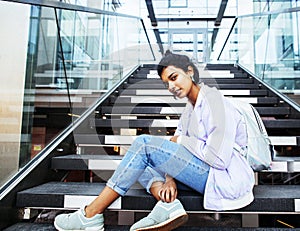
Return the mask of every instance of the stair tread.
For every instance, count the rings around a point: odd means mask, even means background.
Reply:
[[[71,196],[76,202],[76,206],[82,206],[84,205],[78,205],[78,198],[90,197],[90,200],[94,199],[104,187],[105,183],[66,182],[65,182],[49,182],[17,193],[17,207],[34,207],[71,208],[72,206],[70,200],[67,205],[65,199]],[[256,185],[254,188],[254,192],[255,200],[249,205],[237,211],[274,212],[294,212],[297,210],[296,201],[300,199],[300,185]],[[143,189],[130,189],[124,197],[119,198],[119,203],[114,207],[115,209],[142,210],[151,210],[155,204],[155,199]],[[203,196],[194,191],[179,191],[178,197],[182,202],[187,211],[205,211],[202,205]]]
[[[127,104],[135,104],[133,105],[140,104],[156,104],[154,105],[162,104],[166,104],[169,106],[178,105],[182,105],[180,106],[186,105],[186,99],[174,99],[171,95],[169,96],[162,96],[158,98],[157,96],[137,96],[111,97],[110,99],[110,103],[113,103],[118,105]],[[242,97],[232,96],[236,99],[240,100],[245,101],[252,104],[277,104],[280,100],[276,97],[256,97],[252,96]]]
[[[107,155],[105,152],[101,153],[96,154],[92,154],[94,155],[86,154],[77,155],[79,154],[73,154],[62,156],[52,158],[51,164],[52,168],[58,170],[58,169],[67,170],[94,170],[92,171],[101,170],[115,170],[120,163],[123,157],[122,155]],[[272,162],[272,168],[262,172],[282,172],[280,173],[289,172],[300,172],[300,157],[288,156],[275,156]],[[291,171],[291,164],[293,165]]]
[[[252,78],[212,78],[201,78],[201,81],[207,84],[211,83],[218,84],[250,84],[254,83],[254,79]],[[143,82],[151,84],[162,84],[162,83],[161,79],[152,79],[136,78],[132,77],[128,79],[127,82],[132,83],[139,83]]]
[[[132,108],[127,106],[120,106],[116,107],[112,106],[103,106],[98,109],[99,113],[106,114],[126,114],[131,115],[136,114],[165,115],[180,115],[185,107],[184,106],[180,107],[168,107],[158,106],[154,107],[150,106],[142,106],[136,105]],[[286,106],[272,107],[261,107],[255,106],[256,110],[258,111],[260,115],[286,115],[290,113],[290,107]]]
[[[191,226],[183,226],[173,230],[176,231],[229,231],[289,231],[290,229],[291,228],[287,228],[265,227],[255,228],[245,227],[244,228],[238,227],[220,227],[222,226],[214,227],[204,227],[199,226],[195,227]],[[40,230],[47,231],[56,231],[56,230],[53,224],[45,223],[29,223],[21,222],[2,230],[5,231],[42,231]],[[123,225],[105,225],[105,230],[108,231],[128,231],[130,227],[131,226]],[[292,229],[296,231],[300,230],[300,228],[299,228]]]
[[[117,127],[132,128],[148,128],[153,127],[153,128],[157,127],[162,128],[160,127],[167,128],[176,128],[179,120],[177,119],[146,119],[142,118],[136,119],[103,119],[97,118],[99,119],[91,119],[90,124],[92,125],[90,126],[103,127],[110,127],[112,126],[116,128]],[[295,129],[300,128],[300,120],[298,119],[276,119],[274,118],[270,119],[266,118],[262,118],[264,124],[266,128],[266,129],[277,128]]]
[[[104,153],[100,154],[100,153],[98,154],[72,154],[54,157],[52,159],[60,160],[64,161],[68,159],[71,160],[114,160],[122,160],[123,156],[121,155],[108,155]],[[280,161],[284,162],[289,161],[300,162],[300,157],[281,156],[277,157],[276,157],[274,161],[280,162]]]
[[[133,96],[159,96],[157,97],[166,96],[170,96],[171,93],[165,88],[159,89],[152,89],[150,85],[149,88],[145,89],[134,89],[128,88],[130,89],[125,89],[119,93],[122,97],[124,95]],[[220,91],[223,95],[228,96],[266,96],[268,95],[268,91],[264,89],[220,89]]]
[[[83,144],[96,144],[117,145],[130,145],[132,142],[137,136],[138,135],[117,135],[95,134],[74,134],[76,144],[78,145]],[[283,145],[296,146],[300,146],[300,136],[287,136],[281,135],[283,136],[269,136],[273,145],[280,145],[285,146]],[[170,136],[157,136],[162,138],[169,139],[172,137]]]
[[[207,85],[211,87],[215,87],[219,89],[253,89],[259,89],[259,84],[250,83],[250,84],[231,83],[225,84],[220,84],[216,83],[212,84],[208,83]],[[130,89],[166,89],[165,85],[161,82],[162,83],[157,82],[153,83],[146,81],[142,81],[140,84],[139,82],[134,84],[128,83],[130,84],[125,84],[125,87],[130,87]]]

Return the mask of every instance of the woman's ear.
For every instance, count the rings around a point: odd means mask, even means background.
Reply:
[[[194,76],[194,70],[192,66],[188,66],[188,69],[187,74],[192,77]]]

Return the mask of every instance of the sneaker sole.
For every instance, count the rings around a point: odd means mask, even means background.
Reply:
[[[169,231],[174,229],[182,225],[188,221],[188,214],[185,213],[174,217],[164,222],[153,226],[136,229],[135,231]]]
[[[55,221],[54,222],[54,227],[59,231],[69,231],[71,230],[66,230],[61,228],[57,225]],[[104,228],[100,228],[100,229],[95,228],[95,229],[92,230],[98,231],[104,231],[105,229]],[[77,230],[73,229],[70,231],[83,231],[81,230]],[[91,230],[93,229],[89,228],[89,230]]]

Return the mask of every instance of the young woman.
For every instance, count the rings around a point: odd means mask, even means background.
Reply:
[[[158,73],[170,92],[176,97],[181,98],[187,97],[188,101],[180,120],[174,136],[169,140],[159,138],[154,136],[144,135],[139,136],[133,143],[104,189],[94,201],[83,209],[70,214],[62,214],[56,217],[54,224],[58,230],[96,230],[104,230],[103,211],[117,198],[124,195],[135,182],[139,181],[158,201],[150,214],[133,225],[130,230],[172,230],[187,221],[187,214],[177,197],[177,188],[175,180],[184,184],[204,195],[204,208],[211,210],[231,210],[240,208],[250,204],[253,200],[254,173],[243,156],[233,149],[235,143],[246,148],[247,140],[246,126],[240,114],[234,107],[217,89],[208,87],[202,83],[198,86],[199,78],[199,73],[197,69],[187,56],[167,52],[158,65]]]

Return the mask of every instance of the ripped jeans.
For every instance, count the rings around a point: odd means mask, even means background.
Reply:
[[[165,175],[168,175],[187,186],[203,194],[205,188],[210,166],[195,156],[182,145],[170,141],[162,138],[149,135],[141,135],[135,139],[112,176],[107,182],[107,186],[116,191],[119,195],[123,196],[137,180],[149,193],[152,182],[160,181],[165,182]]]

